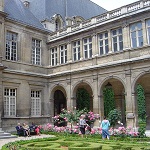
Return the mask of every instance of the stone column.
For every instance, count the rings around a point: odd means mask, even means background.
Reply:
[[[132,96],[133,92],[132,94],[131,83],[131,70],[129,69],[125,71],[126,81],[126,116],[127,126],[135,127],[135,113],[134,104],[135,106],[134,99],[135,101],[134,96],[133,94]]]
[[[71,77],[69,77],[66,82],[67,84],[67,89],[66,87],[67,95],[66,99],[67,101],[67,110],[73,110],[73,107],[75,107],[73,101],[74,99],[72,95],[72,88],[71,81]]]
[[[93,75],[93,83],[92,83],[94,91],[93,89],[93,110],[94,114],[99,114],[100,108],[100,106],[98,94],[98,77],[96,71]],[[99,120],[97,120],[94,122],[94,126],[99,126]]]
[[[109,48],[109,52],[107,53],[112,53],[112,43],[111,34],[111,30],[108,30],[108,42],[109,46],[108,44]]]
[[[81,55],[80,60],[83,60],[84,56],[83,47],[83,41],[84,40],[80,39],[80,57]]]
[[[60,65],[60,48],[58,44],[57,49],[57,64]]]
[[[129,40],[130,36],[130,32],[129,25],[126,23],[124,23],[123,26],[123,31],[122,29],[123,37],[123,50],[128,49],[130,46],[131,48],[130,43],[130,38]]]
[[[102,94],[98,96],[99,100],[99,108],[100,120],[103,119],[104,115],[104,102],[103,95]]]
[[[148,45],[147,40],[147,35],[146,26],[146,22],[143,18],[142,22],[143,36],[143,46]]]
[[[67,60],[68,64],[70,62],[72,62],[72,53],[71,44],[72,43],[68,42],[67,47]]]
[[[51,117],[51,120],[54,115],[54,100],[55,99],[51,98],[49,100],[49,107],[50,119]]]
[[[98,55],[98,51],[97,38],[97,34],[93,34],[92,37],[92,53],[93,57],[94,57]]]

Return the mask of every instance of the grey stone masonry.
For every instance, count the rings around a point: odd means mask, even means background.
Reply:
[[[0,128],[0,139],[13,138],[17,138],[17,136],[15,135],[11,135],[11,133],[7,133],[2,130],[2,128]]]

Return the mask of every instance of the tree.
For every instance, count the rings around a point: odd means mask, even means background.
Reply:
[[[83,110],[78,110],[77,111],[76,106],[72,111],[64,109],[62,111],[59,116],[65,120],[66,122],[70,123],[71,127],[71,131],[72,131],[72,127],[74,123],[78,122],[81,115],[82,114],[86,113],[85,112],[84,108]]]
[[[89,111],[90,107],[90,96],[86,89],[82,88],[79,88],[77,91],[76,98],[77,96],[77,109],[82,110],[85,108]]]
[[[107,116],[108,116],[109,112],[114,109],[115,109],[115,102],[114,97],[114,93],[112,89],[113,88],[104,88],[103,92],[104,98],[104,115]]]

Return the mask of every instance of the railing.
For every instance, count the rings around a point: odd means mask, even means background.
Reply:
[[[78,25],[74,25],[70,27],[64,29],[60,31],[51,33],[51,35],[49,37],[49,41],[50,41],[56,38],[66,35],[68,33],[70,33],[87,27],[91,26],[95,24],[101,23],[107,21],[107,20],[115,18],[125,14],[127,14],[131,12],[137,11],[139,10],[150,6],[150,0],[140,0],[142,1],[138,1],[122,7],[116,9],[97,16],[85,21]]]

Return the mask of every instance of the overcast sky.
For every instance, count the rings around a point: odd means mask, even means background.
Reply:
[[[120,7],[124,5],[126,5],[137,1],[139,0],[90,0],[97,4],[109,11]]]

